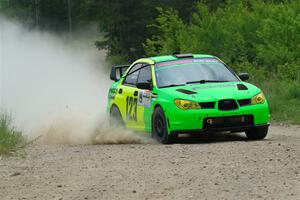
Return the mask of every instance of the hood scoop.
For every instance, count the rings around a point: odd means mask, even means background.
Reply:
[[[243,84],[237,84],[238,91],[239,90],[248,90],[248,88]]]
[[[177,89],[176,91],[186,94],[191,95],[192,94],[196,94],[196,92],[184,89]]]

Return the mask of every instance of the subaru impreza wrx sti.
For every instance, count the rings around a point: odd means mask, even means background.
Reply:
[[[111,69],[111,78],[114,82],[109,89],[107,110],[113,122],[122,124],[128,128],[148,132],[161,143],[170,143],[180,134],[198,134],[222,131],[241,132],[245,132],[249,139],[261,139],[265,138],[268,132],[270,114],[269,113],[268,104],[261,90],[252,84],[245,82],[250,76],[246,73],[242,73],[238,75],[227,65],[215,56],[199,54],[173,54],[175,55],[162,56],[140,59],[129,66],[116,66]]]

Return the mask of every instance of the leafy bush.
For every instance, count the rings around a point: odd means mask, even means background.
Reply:
[[[12,125],[12,118],[5,114],[0,114],[0,155],[3,154],[9,154],[16,150],[19,147],[23,145],[25,141],[23,137],[21,132],[16,130],[15,129]]]
[[[250,63],[253,67],[262,68],[267,71],[277,73],[279,66],[289,66],[289,70],[296,71],[299,69],[300,61],[299,59],[300,55],[300,1],[287,1],[284,3],[265,2],[256,0],[250,1],[234,0],[236,1],[228,1],[225,7],[219,7],[216,11],[211,12],[206,4],[198,3],[196,11],[191,14],[191,18],[189,23],[185,23],[180,18],[176,10],[167,10],[159,9],[159,15],[154,24],[148,26],[151,31],[156,34],[147,39],[144,45],[146,51],[148,55],[169,54],[176,51],[185,52],[193,52],[210,54],[218,56],[231,66],[237,67],[246,63]]]
[[[250,81],[262,88],[269,101],[272,118],[278,121],[287,121],[300,123],[300,36],[300,1],[265,1],[255,0],[251,1],[235,0],[227,0],[225,5],[212,12],[206,4],[198,3],[196,11],[191,14],[191,18],[189,22],[185,24],[180,18],[176,10],[167,10],[159,9],[159,15],[154,24],[147,26],[155,34],[146,40],[144,47],[148,55],[169,54],[173,52],[187,53],[188,52],[209,54],[216,55],[227,63],[237,72],[249,72],[250,76]]]
[[[273,120],[281,122],[282,121],[292,123],[300,123],[300,81],[295,81],[281,80],[279,79],[273,78],[263,82],[259,85],[264,91],[269,103],[271,113],[271,117]]]

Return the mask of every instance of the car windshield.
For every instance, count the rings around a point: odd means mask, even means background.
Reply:
[[[227,68],[223,63],[216,59],[211,58],[201,59],[189,59],[172,61],[157,63],[155,66],[155,73],[157,85],[159,88],[166,87],[170,87],[188,84],[202,83],[215,82],[224,82],[239,81],[236,75]]]

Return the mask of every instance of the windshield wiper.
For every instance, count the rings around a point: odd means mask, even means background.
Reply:
[[[173,87],[178,86],[184,86],[186,84],[171,84],[169,85],[159,87],[162,88]]]
[[[185,83],[187,84],[191,84],[198,83],[202,84],[207,83],[212,83],[217,82],[215,83],[220,82],[229,82],[227,81],[213,80],[200,80],[198,81],[190,81]]]

